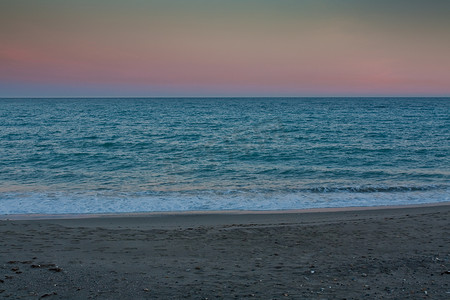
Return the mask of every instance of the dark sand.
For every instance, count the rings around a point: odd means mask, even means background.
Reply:
[[[45,220],[0,220],[0,298],[88,299],[92,298],[109,299],[235,299],[250,298],[263,299],[450,299],[450,205],[330,212],[286,213],[266,213],[147,215]]]

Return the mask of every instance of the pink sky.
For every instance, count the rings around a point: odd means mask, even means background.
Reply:
[[[373,5],[370,1],[345,1],[338,5],[331,1],[287,1],[277,6],[271,1],[144,1],[132,0],[127,5],[112,1],[83,1],[65,2],[48,0],[15,2],[7,0],[0,3],[0,97],[21,96],[285,96],[376,96],[381,95],[414,96],[450,96],[450,39],[449,2],[432,6],[422,1],[399,1],[395,5],[385,0]],[[399,3],[410,4],[403,7]]]

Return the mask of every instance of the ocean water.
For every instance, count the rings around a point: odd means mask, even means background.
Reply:
[[[450,201],[450,98],[203,98],[165,99],[104,98],[100,99],[0,99],[0,214],[71,214],[210,210],[269,210],[361,206],[401,205]]]

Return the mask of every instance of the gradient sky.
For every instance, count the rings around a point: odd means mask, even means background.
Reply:
[[[307,1],[295,0],[122,0],[0,0],[0,97],[179,96],[442,96],[450,96],[450,1],[386,0],[311,0]]]

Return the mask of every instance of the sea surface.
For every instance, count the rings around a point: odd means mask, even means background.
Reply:
[[[83,99],[0,99],[0,214],[69,214],[217,210],[267,210],[417,204],[450,201],[450,98],[179,98],[175,99],[119,98]]]

